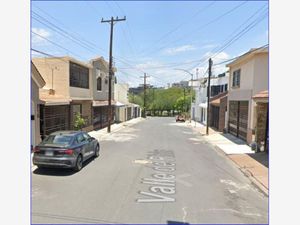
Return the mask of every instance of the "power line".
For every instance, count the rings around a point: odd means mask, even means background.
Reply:
[[[150,67],[150,69],[157,69],[166,68],[170,68],[178,66],[178,64],[185,65],[194,63],[199,62],[199,58],[198,60],[194,60],[189,62],[176,62],[170,63],[160,66],[154,67]],[[260,8],[256,11],[249,17],[238,27],[233,31],[225,41],[229,39],[232,36],[244,25],[250,20],[257,14],[261,11],[265,9],[266,9],[267,4]],[[213,50],[214,51],[219,48],[219,46]],[[206,60],[207,59],[203,60],[206,61]],[[123,69],[125,69],[124,67]]]
[[[229,62],[239,58],[245,55],[246,54],[248,54],[259,50],[268,46],[269,46],[269,44],[265,44],[267,45],[264,45],[258,48],[247,52],[241,55],[227,60],[220,62],[216,64],[213,65],[216,66]]]
[[[219,54],[225,49],[231,45],[239,39],[249,31],[253,28],[267,16],[265,14],[261,14],[261,16],[257,18],[249,24],[242,30],[228,41],[225,43],[220,47],[215,48],[213,51],[215,50],[218,52],[216,53],[214,53],[209,56],[205,57],[201,57],[203,58],[199,60],[200,62],[200,64],[198,63],[194,65],[194,66],[189,69],[191,69],[197,66],[199,66],[206,62],[209,58],[213,58],[217,56]],[[219,50],[216,50],[217,48]]]
[[[74,35],[70,33],[64,29],[56,25],[38,14],[33,11],[31,12],[34,14],[35,14],[32,18],[42,24],[46,26],[52,30],[58,33],[68,39],[76,43],[82,47],[86,49],[91,50],[93,47],[88,42],[83,39],[80,39]],[[101,49],[99,49],[103,51],[105,50]]]
[[[35,5],[32,5],[38,9],[53,20],[57,22],[57,23],[70,30],[70,28],[68,27],[63,23],[54,17],[52,16],[48,13],[39,7]],[[87,40],[84,39],[81,35],[76,32],[71,30],[72,33],[75,34],[75,37],[80,37],[81,39],[82,40],[87,43],[98,48],[97,46],[96,46],[92,43]],[[33,11],[31,12],[35,13],[38,16],[46,21],[48,21],[48,22],[50,21],[46,19],[37,13]]]
[[[66,51],[71,53],[76,56],[80,58],[82,58],[82,57],[73,52],[66,48],[48,39],[43,36],[38,34],[33,31],[30,32],[32,33],[49,42],[50,43],[51,43],[56,46],[61,48],[62,49],[66,50]]]
[[[200,27],[196,28],[197,29],[190,32],[190,33],[193,32],[198,31],[215,22],[219,20],[225,16],[226,16],[242,6],[243,5],[247,3],[247,1],[244,1],[231,9],[227,11],[221,15],[217,17],[205,24]],[[190,37],[189,35],[185,35],[180,38],[175,40],[176,41],[168,42],[168,44],[161,47],[157,49],[152,51],[145,55],[148,55],[154,52],[156,52],[163,49],[171,44],[175,43],[179,41],[188,38],[186,37]],[[144,54],[143,56],[145,56]]]
[[[38,21],[51,29],[56,32],[70,40],[84,48],[93,53],[97,53],[90,49],[96,49],[89,46],[84,46],[81,41],[81,40],[75,37],[78,41],[76,41],[74,40],[74,36],[68,32],[54,24],[49,21],[41,16],[34,12],[33,12],[43,19],[46,23],[39,20],[40,19],[34,18],[34,19],[38,20]],[[124,64],[131,65],[128,63],[126,63],[126,60],[121,60],[122,57],[116,58],[117,57],[113,57],[118,61],[120,61],[124,63]],[[105,52],[104,50],[99,48],[101,50],[104,52]],[[52,28],[55,27],[56,29]],[[92,45],[96,46],[95,44]],[[86,40],[85,42],[87,42]],[[144,72],[143,70],[142,72]],[[46,24],[47,23],[49,24]]]
[[[73,34],[70,34],[70,32],[66,31],[55,24],[52,23],[46,19],[34,12],[33,12],[45,21],[46,22],[39,21],[51,29],[63,36],[75,43],[86,49],[91,52],[96,53],[90,49],[92,49],[92,47],[88,46],[83,46],[81,41],[79,44],[78,41],[80,42],[81,40],[77,38],[77,41],[74,40],[74,38]],[[124,59],[121,57],[118,58],[114,57],[116,60],[130,66],[133,70],[140,71],[140,72],[145,73],[145,71],[137,68],[133,66]],[[158,79],[160,79],[159,77],[153,76],[154,77]],[[91,44],[95,46],[95,44],[91,43]],[[55,27],[56,29],[52,28]],[[38,20],[39,19],[35,18],[36,19]],[[86,39],[85,42],[87,42]],[[160,82],[161,83],[163,84],[164,83]],[[46,24],[47,23],[49,24]],[[72,37],[69,37],[70,36]]]
[[[171,34],[178,30],[181,27],[186,24],[190,22],[192,18],[196,17],[200,12],[202,12],[210,7],[217,2],[215,1],[213,1],[213,2],[207,5],[203,8],[202,8],[195,13],[187,20],[181,23],[174,28],[167,32],[154,42],[157,44],[158,44],[167,37]],[[148,50],[143,50],[140,54],[146,51]]]
[[[127,28],[128,26],[128,31],[129,35],[134,42],[134,43],[138,43],[136,41],[135,42],[133,37],[134,37],[132,34],[130,25],[129,20],[126,24]],[[123,13],[125,15],[127,14],[121,7],[118,3],[117,1],[113,1],[117,6],[120,10],[122,14]],[[137,51],[135,47],[135,45],[133,45],[134,47],[135,53],[137,53]]]

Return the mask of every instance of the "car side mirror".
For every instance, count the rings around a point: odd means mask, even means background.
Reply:
[[[92,141],[96,139],[93,137],[90,137],[88,140],[91,142]]]

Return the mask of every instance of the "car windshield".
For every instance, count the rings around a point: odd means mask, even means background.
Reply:
[[[70,144],[72,140],[72,136],[62,135],[50,135],[41,143],[44,144],[49,144],[62,145],[66,145]]]

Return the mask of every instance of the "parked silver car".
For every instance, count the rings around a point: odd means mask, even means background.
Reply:
[[[83,162],[91,157],[98,157],[100,149],[100,143],[96,139],[92,137],[84,131],[59,131],[53,133],[48,136],[38,145],[34,149],[33,164],[39,167],[55,167],[72,168],[76,171],[80,171],[82,168]]]

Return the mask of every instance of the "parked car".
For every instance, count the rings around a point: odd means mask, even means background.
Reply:
[[[76,171],[80,171],[82,168],[83,162],[92,157],[98,157],[100,149],[100,143],[96,139],[92,137],[87,133],[83,131],[60,131],[52,133],[48,136],[38,145],[34,149],[33,164],[39,167],[55,167],[72,168]]]
[[[185,117],[181,115],[177,115],[176,118],[176,122],[185,122]]]

